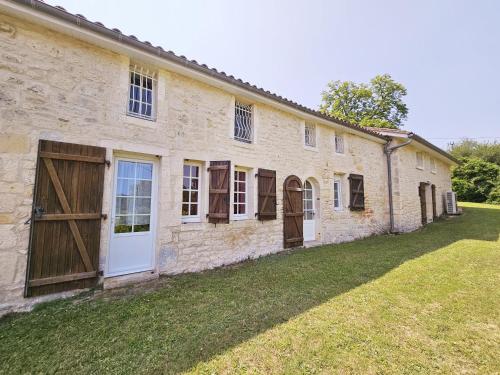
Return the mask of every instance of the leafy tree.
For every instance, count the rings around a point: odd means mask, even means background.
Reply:
[[[327,90],[322,92],[322,103],[319,110],[324,113],[338,118],[342,120],[355,123],[364,126],[392,128],[400,128],[407,117],[408,109],[406,105],[403,101],[403,97],[407,95],[407,89],[401,84],[394,81],[390,75],[386,74],[382,75],[378,75],[371,80],[369,84],[363,83],[359,84],[349,81],[333,81],[328,83]]]
[[[500,143],[496,142],[485,142],[481,143],[470,139],[464,139],[457,143],[453,143],[449,145],[449,153],[458,159],[465,158],[479,158],[489,162],[494,163],[500,166]]]
[[[488,200],[491,192],[497,190],[500,186],[500,167],[497,165],[478,158],[463,158],[461,164],[454,168],[452,176],[452,188],[457,194],[457,198],[460,200],[474,202],[484,202]],[[492,199],[495,199],[495,193],[493,193]]]

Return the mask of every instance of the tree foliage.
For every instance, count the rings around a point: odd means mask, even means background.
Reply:
[[[458,159],[465,158],[478,158],[489,162],[494,163],[500,166],[500,143],[496,142],[485,142],[481,143],[474,140],[469,139],[465,139],[457,143],[453,143],[449,145],[449,153]]]
[[[500,166],[478,158],[463,158],[461,164],[454,168],[452,176],[452,188],[457,194],[457,199],[472,202],[483,202],[487,201],[494,203],[499,200],[500,180]]]
[[[342,120],[365,126],[391,128],[400,128],[405,120],[407,119],[408,109],[402,98],[407,95],[407,89],[401,84],[394,81],[390,75],[386,74],[382,75],[378,75],[371,80],[369,84],[362,83],[360,84],[349,81],[333,81],[328,83],[327,88],[322,94],[322,103],[319,110],[324,113],[338,118]]]

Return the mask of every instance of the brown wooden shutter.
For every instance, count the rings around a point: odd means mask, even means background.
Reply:
[[[95,287],[98,279],[98,272],[101,225],[101,216],[106,149],[99,147],[65,143],[45,140],[40,140],[39,147],[31,223],[31,231],[25,292],[25,296],[36,296],[76,289]]]
[[[276,171],[272,170],[262,169],[258,168],[258,211],[257,216],[259,220],[273,220],[277,218],[276,209]]]
[[[352,174],[349,176],[350,188],[350,210],[365,210],[364,199],[364,186],[363,175]]]
[[[283,228],[284,236],[284,248],[289,248],[303,245],[303,194],[302,183],[298,177],[291,175],[285,180],[283,188],[283,208],[284,224]]]
[[[230,161],[211,161],[209,169],[209,206],[208,221],[215,224],[220,223],[229,223],[230,201]]]

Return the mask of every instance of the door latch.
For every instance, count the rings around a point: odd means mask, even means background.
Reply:
[[[34,214],[35,218],[41,218],[44,212],[45,212],[44,208],[40,206],[36,206],[34,209]]]

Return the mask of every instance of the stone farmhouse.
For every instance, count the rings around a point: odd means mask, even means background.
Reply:
[[[380,233],[413,231],[444,213],[444,192],[451,190],[450,167],[457,163],[450,155],[412,132],[365,128],[342,122],[194,61],[95,22],[40,1],[0,0],[0,311],[18,309],[35,302],[103,284],[105,288],[132,281],[172,274],[198,271],[282,251],[287,248],[343,242]]]

